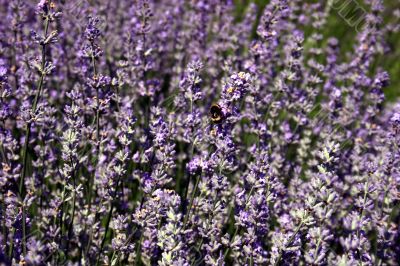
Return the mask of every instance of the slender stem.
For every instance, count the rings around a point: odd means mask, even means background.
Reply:
[[[211,223],[214,218],[214,214],[217,201],[218,203],[217,199],[214,199],[213,207],[212,209],[212,213],[210,218],[208,222],[207,221],[206,232],[210,231],[209,230],[210,225],[211,227]],[[197,249],[200,254],[201,257],[201,249],[204,242],[204,238],[202,238],[200,244],[199,244]],[[195,264],[196,262],[196,260],[194,260],[191,264],[191,266]],[[201,193],[200,196],[201,198]]]
[[[135,234],[136,234],[137,230],[137,229],[135,230],[131,233],[127,239],[124,244],[124,246],[127,246],[132,239]],[[119,255],[117,255],[118,251],[116,250],[115,249],[112,255],[111,262],[112,263],[115,257],[116,256],[117,256],[117,260],[119,259]]]
[[[141,265],[141,251],[140,253],[141,247],[141,243],[143,240],[143,231],[142,233],[138,243],[136,253],[135,265]]]
[[[95,116],[96,126],[96,147],[97,157],[99,156],[100,150],[100,125],[99,121],[100,117],[99,106],[100,106],[99,95],[99,89],[97,85],[96,86],[96,112]],[[93,187],[95,171],[94,171],[92,175],[90,175],[88,183],[88,213],[87,217],[89,217],[91,213],[92,195],[92,187]],[[94,43],[91,43],[92,50],[92,54],[91,58],[93,71],[93,78],[96,79],[98,78],[97,75],[96,59],[94,56],[95,46],[94,48]],[[92,229],[91,231],[88,243],[86,249],[85,256],[86,256],[89,250],[91,242],[92,234]],[[86,224],[85,226],[85,231],[86,229]]]
[[[99,94],[99,89],[97,86],[96,91],[96,100],[97,104],[96,117],[96,133],[97,149],[97,153],[99,153],[100,139],[100,118],[99,120],[100,115],[100,111]]]
[[[188,210],[183,223],[183,228],[185,228],[188,221],[190,217],[191,211],[193,204],[195,195],[197,192],[198,187],[200,179],[202,175],[198,175],[197,179],[196,180],[195,186],[192,193]]]
[[[23,254],[26,254],[27,250],[26,249],[26,213],[24,204],[23,202],[22,211],[23,222],[22,225],[23,240],[22,242],[23,250]]]
[[[317,256],[320,245],[322,241],[322,237],[321,236],[318,240],[314,253],[313,258],[315,262]]]
[[[31,122],[28,122],[26,126],[25,139],[23,150],[23,166],[19,186],[19,193],[22,199],[25,199],[24,192],[24,185],[26,176],[27,168],[27,163],[28,155],[27,157],[29,141],[31,133]],[[42,46],[41,77],[40,75],[39,83],[31,111],[35,114],[37,107],[41,94],[44,81],[45,73],[44,69],[45,65],[46,44],[44,43]],[[22,224],[23,232],[22,241],[23,251],[23,255],[26,256],[26,215],[24,205],[22,211],[22,215],[23,219]],[[46,15],[45,21],[44,32],[44,39],[48,38],[47,37],[49,25],[49,19]]]
[[[274,266],[278,266],[282,257],[284,249],[286,249],[291,243],[302,227],[304,222],[302,220],[301,222],[297,227],[294,232],[291,236],[288,241],[285,245],[284,247],[279,250],[279,254],[275,263],[274,262]]]
[[[70,238],[71,231],[73,227],[74,218],[76,206],[76,193],[74,190],[73,195],[73,201],[72,214],[70,223],[68,227],[67,234],[68,234],[68,238]],[[68,253],[68,249],[67,248],[67,252],[66,254]],[[70,242],[69,240],[68,242]],[[75,190],[75,187],[74,188]]]
[[[142,30],[142,41],[143,45],[141,53],[142,65],[143,66],[142,73],[142,78],[146,95],[147,95],[147,77],[146,79],[147,73],[147,61],[146,50],[147,52],[146,43],[146,31]],[[150,112],[151,98],[150,96],[146,96],[146,101],[147,101],[146,105],[145,120],[145,126],[146,130],[149,126],[150,120]],[[147,23],[147,19],[143,9],[142,12],[142,18],[141,16],[142,21],[142,25],[145,26]],[[145,6],[141,7],[145,9]]]
[[[370,174],[368,174],[368,176],[367,181],[365,185],[364,190],[363,202],[362,209],[359,220],[362,221],[363,218],[365,213],[365,207],[367,199],[368,192],[369,188],[369,180]],[[357,228],[356,234],[357,238],[358,240],[360,236],[360,228]],[[357,249],[357,253],[360,253],[360,249]],[[361,260],[361,265],[363,265],[363,263]]]
[[[365,207],[367,199],[368,192],[369,188],[369,176],[371,175],[368,175],[367,181],[364,188],[365,188],[364,191],[363,201],[362,210],[360,216],[360,222],[363,218],[365,213]],[[357,237],[358,239],[360,234],[360,230],[358,227],[357,229]]]
[[[10,242],[8,257],[11,258],[12,258],[13,252],[14,243],[13,239],[14,241],[15,228],[12,229],[12,233],[11,244]]]
[[[72,211],[71,220],[68,226],[67,233],[68,238],[66,252],[66,257],[68,256],[70,240],[72,233],[74,219],[76,206],[76,184],[75,169],[75,165],[74,167],[71,159],[71,165],[72,165],[74,169],[72,172],[73,186],[74,190],[73,193],[73,202]]]
[[[100,258],[104,247],[107,235],[109,228],[110,223],[113,211],[114,205],[112,201],[111,204],[110,209],[108,214],[105,228],[105,232],[102,240],[100,249],[98,254],[97,259],[96,265],[99,265]]]
[[[2,232],[4,239],[4,247],[8,246],[7,245],[7,229],[5,220],[3,220],[2,223]],[[3,158],[4,162],[8,167],[9,165],[8,160],[4,151],[3,143],[0,143],[0,152]],[[1,201],[1,212],[4,213],[6,212],[5,196],[6,195],[2,194]]]
[[[88,256],[90,248],[91,243],[93,238],[93,227],[90,227],[90,230],[88,242],[86,246],[85,253],[85,258],[89,259]],[[98,214],[100,207],[101,206],[103,205],[103,201],[101,201],[97,208],[95,212],[95,217],[94,219],[96,222]],[[91,211],[89,208],[89,212],[88,216],[89,216]],[[85,227],[85,232],[86,230],[86,225]]]
[[[189,161],[193,158],[194,150],[195,145],[196,145],[197,140],[196,136],[192,141],[190,147]],[[185,197],[183,199],[183,204],[186,200],[189,192],[189,188],[191,177],[191,176],[189,173],[188,181],[186,185],[185,193]]]
[[[112,265],[113,262],[117,253],[115,250],[113,253],[110,261],[111,265]],[[118,261],[118,256],[117,259]]]
[[[18,77],[17,72],[18,69],[16,57],[17,53],[16,48],[18,44],[18,31],[16,28],[14,31],[14,45],[12,45],[13,56],[12,57],[12,71],[14,74],[15,85],[15,89],[18,89],[19,85]],[[17,19],[18,22],[20,19],[18,14]]]
[[[185,189],[185,193],[184,197],[182,201],[182,206],[183,212],[185,212],[186,206],[186,201],[188,196],[190,181],[191,183],[191,175],[189,174],[187,183]],[[197,138],[195,137],[191,144],[189,159],[190,161],[193,157],[194,151],[194,148],[196,144]]]
[[[20,179],[19,188],[19,194],[21,194],[22,196],[24,183],[25,181],[26,172],[27,166],[26,168],[27,162],[27,153],[29,141],[31,130],[30,128],[31,124],[29,121],[26,126],[25,140],[24,144],[23,153],[23,163],[22,174]]]
[[[99,89],[96,83],[96,112],[95,116],[96,126],[96,148],[97,156],[99,155],[100,149],[100,121],[99,123],[100,115],[99,108],[100,104],[99,97]],[[88,198],[89,210],[90,212],[91,202],[93,181],[94,177],[92,176],[91,175],[89,182],[89,194]],[[93,79],[97,80],[97,73],[96,60],[94,56],[92,53],[91,60],[92,60],[93,75]],[[92,42],[92,52],[93,54],[95,48],[94,49],[94,45]]]
[[[4,243],[2,243],[5,248],[7,245],[7,231],[6,224],[3,218],[2,225],[2,234],[4,238],[4,240],[3,238]],[[1,212],[4,213],[5,213],[6,209],[5,202],[5,197],[3,194],[1,201],[2,202],[1,207],[2,205]]]
[[[232,237],[230,243],[233,239],[234,241],[234,239],[239,232],[239,226],[236,226],[235,232],[234,233]],[[226,250],[224,254],[224,261],[227,256],[230,250],[230,245]]]
[[[0,154],[2,155],[4,162],[8,165],[10,165],[8,161],[8,159],[5,153],[5,149],[4,148],[3,143],[0,143]]]
[[[247,206],[253,193],[254,189],[254,184],[251,188],[250,192],[245,204],[245,209],[247,209]],[[236,225],[236,228],[234,233],[230,241],[230,242],[233,241],[236,236],[239,232],[239,226]],[[227,256],[230,250],[230,245],[226,250],[224,254],[224,261]]]
[[[109,228],[110,222],[112,217],[114,206],[114,200],[112,200],[116,197],[118,190],[120,181],[120,177],[117,182],[117,184],[115,190],[113,194],[113,198],[111,200],[111,204],[110,209],[108,214],[106,223],[105,232],[102,240],[100,249],[98,255],[96,265],[100,264],[99,263],[100,257],[104,247],[107,235]]]
[[[25,180],[27,168],[27,153],[29,142],[31,131],[31,122],[28,122],[26,128],[24,147],[23,154],[23,164],[22,175],[20,181],[19,188],[19,192],[23,198],[24,180],[25,182]],[[41,94],[45,75],[44,71],[40,77],[37,93],[36,93],[34,101],[32,108],[32,113],[36,112],[38,102]],[[45,56],[45,45],[43,45],[42,62],[42,69],[44,68]]]
[[[65,197],[66,187],[66,183],[64,182],[63,190],[62,195],[61,201],[60,216],[60,240],[59,242],[61,246],[63,236],[64,226],[64,207]]]
[[[182,210],[184,214],[186,211],[187,204],[186,203],[188,197],[189,191],[189,187],[191,182],[192,176],[190,173],[188,177],[187,184],[185,186],[185,192],[184,197],[182,201]]]

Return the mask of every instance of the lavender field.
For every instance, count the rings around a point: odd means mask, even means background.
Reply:
[[[182,266],[205,265],[338,265],[343,266],[400,265],[400,99],[400,16],[400,0],[329,0],[325,1],[291,0],[250,1],[202,0],[0,0],[0,265],[173,265]]]

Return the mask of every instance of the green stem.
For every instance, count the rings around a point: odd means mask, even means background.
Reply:
[[[60,230],[60,240],[59,242],[61,246],[63,236],[64,226],[64,206],[65,198],[66,186],[66,182],[64,182],[63,190],[62,194],[61,203],[60,213],[61,211],[60,220],[60,226],[59,224]]]
[[[12,231],[12,235],[13,237],[11,239],[11,244],[10,242],[8,257],[11,258],[12,258],[13,252],[14,243],[13,239],[14,241],[15,228],[13,228]]]
[[[185,228],[188,221],[190,217],[191,211],[193,204],[195,195],[197,192],[199,182],[202,175],[198,175],[197,179],[196,180],[195,186],[192,193],[188,210],[183,223],[183,228]]]
[[[278,266],[283,254],[283,252],[291,243],[294,239],[297,234],[300,230],[303,225],[303,221],[301,221],[301,222],[295,230],[284,247],[280,249],[278,257],[274,265],[274,266]]]
[[[143,231],[142,233],[138,243],[136,253],[135,265],[141,265],[141,253],[140,251],[141,247],[141,243],[143,240]]]
[[[99,156],[100,150],[100,125],[99,121],[100,117],[99,106],[100,106],[99,95],[99,89],[97,85],[96,86],[96,106],[97,108],[95,116],[96,126],[96,147],[97,157]],[[93,174],[89,176],[88,187],[88,213],[87,217],[89,217],[91,213],[92,195],[92,189],[94,181],[94,177],[95,173],[94,171]],[[93,53],[95,49],[94,47],[94,43],[91,43],[92,51],[91,59],[92,63],[93,73],[93,79],[97,79],[97,75],[96,58],[95,58]],[[92,229],[91,231],[88,243],[85,250],[86,250],[85,255],[86,257],[87,255],[90,247],[92,235]],[[87,228],[85,224],[85,226],[85,231]]]
[[[321,236],[318,240],[315,251],[314,252],[313,258],[315,262],[318,252],[318,250],[322,241],[322,237]]]
[[[239,226],[236,226],[235,232],[234,233],[232,237],[230,243],[235,238],[239,231]],[[226,250],[224,254],[224,260],[225,260],[230,250],[230,245]]]
[[[23,254],[26,254],[26,224],[26,215],[24,203],[23,202],[22,211],[23,222],[22,225],[23,239],[22,243],[23,249]]]
[[[184,197],[182,201],[183,211],[184,212],[186,208],[186,201],[188,196],[189,188],[191,180],[191,176],[189,173],[188,180],[185,186],[185,190],[184,193],[185,193]],[[192,139],[191,145],[190,152],[188,160],[190,161],[193,157],[195,145],[196,145],[197,137],[195,137],[193,141]]]
[[[254,184],[251,188],[250,192],[245,204],[245,211],[247,208],[247,206],[249,202],[251,197],[254,190]],[[236,236],[239,232],[239,226],[236,226],[235,232],[234,233],[230,241],[230,242],[233,241]],[[226,250],[224,254],[224,260],[225,260],[230,250],[230,245]]]
[[[6,223],[3,219],[2,224],[2,233],[4,237],[4,247],[8,246],[7,245],[7,230]],[[3,143],[0,143],[0,152],[6,165],[9,166],[9,163],[4,150]],[[6,206],[5,199],[6,197],[3,193],[2,195],[1,203],[2,209],[2,213],[5,213],[6,211]],[[12,245],[12,242],[11,243]]]
[[[367,200],[368,190],[369,182],[369,178],[370,174],[369,173],[366,184],[365,185],[363,200],[363,204],[362,209],[360,216],[360,222],[363,219],[365,211],[365,205]],[[358,239],[360,234],[360,230],[358,227],[357,229],[357,237]]]
[[[112,217],[114,206],[114,202],[113,200],[116,196],[118,191],[120,180],[119,178],[117,182],[117,183],[111,203],[110,209],[108,214],[106,223],[105,232],[102,240],[100,249],[98,255],[96,265],[100,264],[99,263],[100,257],[104,247],[107,235],[109,228],[110,222]]]
[[[93,227],[90,227],[89,237],[88,242],[85,249],[85,253],[84,255],[86,259],[89,259],[88,256],[90,248],[91,243],[93,238]],[[98,214],[99,211],[99,207],[103,205],[103,202],[101,201],[95,212],[95,217],[94,219],[96,222]],[[89,216],[91,211],[89,209],[88,212],[88,216]],[[87,228],[85,225],[85,232]]]
[[[75,192],[76,186],[76,180],[74,170],[72,174],[73,182],[73,189],[74,187],[73,195],[73,199],[72,214],[70,223],[69,223],[67,231],[68,239],[66,251],[66,257],[68,256],[70,240],[72,233],[74,219],[76,206],[76,190]],[[71,161],[71,165],[73,165],[72,163]]]
[[[3,246],[6,247],[7,245],[7,230],[5,221],[3,219],[2,226],[2,234],[4,238],[3,240],[4,240]],[[2,198],[1,202],[2,202],[1,206],[2,206],[1,212],[4,213],[5,213],[6,209],[5,202],[5,197],[3,194]]]
[[[100,116],[99,105],[100,107],[99,94],[99,89],[97,85],[96,86],[96,112],[95,116],[96,126],[96,148],[97,156],[99,155],[100,149],[100,121],[99,123]],[[89,181],[89,186],[88,190],[89,190],[88,196],[89,212],[90,212],[92,193],[92,189],[94,176],[91,175]],[[92,54],[91,59],[92,61],[93,75],[93,79],[97,80],[97,73],[96,60],[94,56],[95,55]],[[92,42],[92,53],[95,50],[94,45]]]
[[[117,252],[115,251],[114,251],[111,258],[111,262],[110,260],[111,264],[112,264],[115,258]],[[117,259],[118,261],[118,258]]]
[[[130,242],[137,231],[137,229],[135,230],[131,233],[127,239],[124,244],[124,246],[128,245],[129,243]],[[113,255],[112,253],[111,263],[112,263],[115,257],[116,256],[117,256],[117,260],[119,260],[119,255],[117,255],[118,251],[114,250]]]
[[[28,122],[26,126],[25,139],[23,151],[23,166],[19,186],[19,193],[22,199],[26,198],[25,197],[24,193],[24,185],[26,176],[27,168],[27,163],[28,155],[27,157],[29,141],[31,133],[31,122]],[[41,94],[45,75],[44,69],[45,63],[46,44],[42,44],[42,49],[41,74],[38,87],[37,92],[35,96],[31,112],[35,114],[37,107]],[[23,233],[22,240],[23,252],[24,258],[26,255],[26,217],[25,208],[23,205],[22,212],[23,219],[22,223]],[[49,25],[49,19],[47,16],[45,20],[44,38],[46,39],[47,37]]]
[[[96,265],[99,265],[100,258],[104,247],[107,235],[109,228],[110,223],[113,211],[114,205],[115,204],[111,203],[110,209],[108,214],[105,228],[105,232],[102,240],[100,249],[98,254],[97,259]]]
[[[212,220],[214,219],[214,214],[217,201],[218,203],[217,199],[214,199],[213,207],[212,209],[212,213],[210,218],[207,224],[206,228],[206,232],[208,232],[211,225]],[[200,243],[197,249],[200,254],[201,254],[201,249],[204,242],[204,238],[202,238]],[[194,260],[191,264],[191,266],[193,266],[196,262],[196,260]],[[200,196],[201,198],[201,193]]]

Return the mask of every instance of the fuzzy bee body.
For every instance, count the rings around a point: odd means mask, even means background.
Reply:
[[[210,109],[210,114],[212,122],[217,123],[219,123],[223,121],[224,117],[224,115],[221,107],[217,104],[213,104]]]

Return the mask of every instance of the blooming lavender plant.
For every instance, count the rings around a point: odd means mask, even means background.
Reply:
[[[352,29],[356,16],[340,22],[353,37],[336,32],[335,19],[351,6],[348,1],[327,1],[323,2],[275,0],[241,4],[237,1],[200,0],[196,1],[168,0],[104,1],[0,0],[0,265],[372,265],[399,265],[400,255],[400,104],[390,102],[385,98],[388,88],[399,86],[394,68],[387,68],[386,62],[398,55],[400,7],[378,0],[357,1],[356,9],[362,7],[361,22]]]

